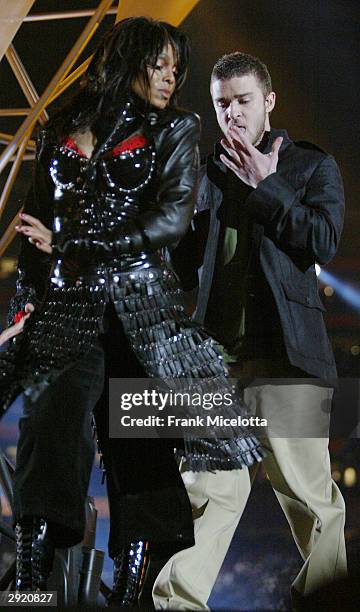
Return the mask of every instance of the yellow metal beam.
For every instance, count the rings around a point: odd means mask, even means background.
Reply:
[[[0,3],[0,61],[13,39],[17,31],[34,3],[34,0],[2,0]]]
[[[33,13],[25,17],[23,21],[26,22],[34,22],[50,20],[71,19],[78,18],[89,17],[93,15],[96,9],[82,9],[80,10],[58,11],[54,12],[40,13]],[[117,14],[118,8],[116,7],[111,7],[107,12],[108,15]]]
[[[85,72],[92,57],[86,60],[75,70],[69,74],[71,69],[94,34],[103,19],[109,12],[114,13],[113,0],[102,0],[96,9],[91,12],[92,17],[87,24],[79,38],[39,99],[37,93],[20,59],[13,48],[8,49],[8,60],[29,102],[34,104],[33,108],[27,109],[0,109],[0,115],[28,115],[22,125],[13,137],[4,133],[0,133],[0,142],[8,145],[0,157],[0,174],[9,161],[14,161],[6,182],[0,198],[0,216],[5,207],[23,160],[32,158],[33,154],[25,152],[35,146],[34,141],[29,139],[33,128],[37,120],[46,117],[45,108],[51,101],[57,97],[79,77]],[[0,241],[0,256],[4,253],[16,235],[15,226],[19,215],[16,215],[7,228]],[[25,15],[25,4],[29,12],[34,0],[23,1],[19,0],[12,0],[12,7],[17,9],[18,23],[13,35],[15,34]],[[0,34],[2,31],[2,9],[0,5]],[[8,37],[8,44],[4,46],[4,53],[9,46],[13,37]],[[21,8],[23,12],[20,18]]]
[[[0,132],[0,144],[8,144],[13,139],[13,135],[4,132]],[[30,151],[35,151],[36,145],[34,140],[30,139],[27,144],[27,149]]]
[[[34,125],[48,103],[53,93],[60,81],[66,77],[86,46],[89,41],[94,34],[107,11],[112,4],[112,0],[103,0],[100,3],[93,16],[89,21],[73,47],[41,96],[38,102],[33,108],[15,135],[13,140],[4,151],[0,157],[0,173],[2,171],[13,154],[24,138],[29,138]]]
[[[11,44],[6,52],[6,57],[13,72],[27,100],[31,107],[38,102],[39,96],[14,46]],[[40,124],[45,124],[49,117],[45,110],[39,117]]]
[[[5,207],[8,199],[17,176],[20,169],[27,146],[28,138],[24,138],[22,141],[15,158],[8,176],[3,190],[0,197],[0,213]]]
[[[58,97],[79,78],[84,74],[88,67],[90,63],[93,56],[91,55],[83,62],[72,72],[64,79],[59,83],[51,97],[48,103],[49,104],[55,100]]]
[[[118,21],[127,17],[144,15],[152,18],[166,21],[177,27],[187,16],[198,3],[200,0],[120,0],[118,9],[117,20]]]
[[[22,207],[9,224],[7,228],[0,238],[0,256],[2,257],[5,252],[12,242],[16,235],[15,225],[19,223],[19,214],[22,210]]]
[[[0,116],[27,116],[31,110],[31,108],[1,108],[0,111]]]

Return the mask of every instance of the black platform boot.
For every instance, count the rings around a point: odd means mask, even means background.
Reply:
[[[114,579],[113,588],[108,600],[108,606],[137,606],[139,597],[143,586],[150,556],[149,543],[144,541],[137,541],[122,549],[118,556],[114,556]]]
[[[46,582],[51,572],[54,558],[54,548],[48,536],[48,523],[43,519],[35,517],[27,517],[18,522],[15,528],[16,538],[16,583],[15,587],[17,591],[46,591]]]

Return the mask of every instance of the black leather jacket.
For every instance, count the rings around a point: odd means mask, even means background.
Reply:
[[[13,339],[7,351],[0,355],[2,409],[6,408],[22,388],[32,402],[65,370],[86,354],[98,341],[106,313],[106,304],[111,302],[132,350],[140,363],[145,376],[164,381],[167,388],[188,390],[189,380],[203,392],[234,393],[215,342],[185,315],[177,277],[165,264],[160,254],[161,248],[173,245],[185,234],[193,214],[198,155],[199,121],[195,114],[171,109],[145,116],[130,101],[121,111],[119,118],[109,136],[95,150],[89,161],[69,138],[60,144],[49,129],[41,134],[34,185],[25,209],[54,230],[53,259],[47,258],[25,240],[19,261],[20,272],[16,296],[12,306],[12,311],[22,309],[27,301],[39,300],[39,306],[25,323],[23,333]],[[258,441],[246,430],[234,427],[229,444],[221,425],[210,432],[211,440],[187,440],[185,452],[187,469],[231,469],[249,465],[263,456]],[[233,405],[229,407],[227,416],[238,416],[244,410],[241,401],[234,395]],[[119,352],[128,350],[127,346],[119,346]]]
[[[145,265],[149,254],[178,241],[184,234],[192,217],[194,204],[193,195],[198,162],[197,145],[200,129],[198,117],[192,113],[170,109],[156,113],[152,112],[145,117],[138,111],[134,103],[127,102],[109,136],[94,152],[90,160],[63,144],[57,142],[52,131],[45,129],[40,135],[34,179],[24,210],[39,219],[48,227],[52,227],[54,239],[52,259],[35,248],[24,237],[19,260],[19,274],[16,294],[10,306],[9,323],[17,311],[22,309],[28,301],[38,304],[41,300],[51,271],[52,282],[59,285],[63,282],[76,285],[92,276],[104,279],[108,268],[117,265],[122,270]],[[140,146],[127,149],[123,147],[119,150],[117,144],[135,132],[140,136]]]
[[[90,161],[68,140],[59,143],[52,129],[45,129],[40,136],[33,184],[24,209],[53,229],[53,257],[46,256],[23,237],[16,294],[10,304],[9,324],[27,302],[35,303],[36,310],[25,324],[23,333],[9,342],[9,349],[1,355],[2,384],[6,407],[21,387],[34,399],[56,376],[93,346],[102,328],[106,303],[112,300],[127,334],[131,336],[135,322],[131,310],[140,311],[152,305],[142,304],[136,295],[156,291],[145,287],[157,282],[157,290],[165,301],[177,291],[173,286],[176,280],[164,266],[159,250],[178,241],[186,231],[193,213],[194,203],[193,197],[198,165],[197,145],[200,133],[199,118],[192,113],[172,109],[144,114],[136,102],[128,101],[119,112],[119,117],[109,135],[95,150]],[[155,323],[158,327],[147,330],[135,319],[142,330],[129,339],[134,350],[143,361],[143,350],[163,330],[164,322]],[[149,375],[154,375],[150,367],[146,366]]]

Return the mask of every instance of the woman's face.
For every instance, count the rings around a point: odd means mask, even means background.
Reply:
[[[132,88],[135,93],[145,100],[149,100],[152,105],[160,109],[164,109],[168,104],[175,89],[177,68],[173,49],[171,45],[167,44],[159,55],[157,59],[155,67],[151,66],[147,66],[150,87],[148,91],[141,75],[133,81]]]

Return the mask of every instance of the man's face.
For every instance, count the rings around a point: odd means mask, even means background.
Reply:
[[[275,103],[275,93],[272,92],[265,98],[263,91],[259,82],[255,75],[251,74],[242,76],[236,76],[226,80],[213,80],[210,87],[211,94],[217,118],[218,123],[225,137],[227,137],[229,128],[234,125],[240,128],[253,145],[257,145],[260,141],[266,128],[269,129],[269,123],[268,119],[269,113],[274,107]]]

